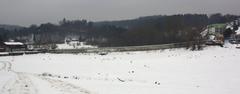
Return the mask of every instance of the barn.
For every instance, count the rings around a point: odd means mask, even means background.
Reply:
[[[2,47],[3,51],[9,52],[18,51],[23,51],[27,50],[27,46],[23,43],[19,42],[4,42],[1,44],[1,49]]]

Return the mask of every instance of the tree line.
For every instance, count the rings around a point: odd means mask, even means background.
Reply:
[[[29,36],[33,35],[34,37],[33,39],[35,44],[50,44],[63,43],[66,36],[70,35],[79,36],[79,40],[87,42],[88,44],[100,46],[127,46],[159,44],[193,41],[200,37],[200,32],[206,29],[206,25],[217,23],[226,23],[235,20],[240,16],[234,15],[224,15],[217,13],[218,14],[213,14],[209,16],[205,14],[190,14],[168,15],[163,15],[143,17],[137,19],[129,20],[116,21],[102,22],[93,22],[85,20],[69,20],[65,19],[61,20],[58,24],[49,23],[45,23],[40,25],[32,25],[28,27],[23,28],[19,30],[9,31],[3,28],[0,28],[0,41],[6,41],[10,39],[25,42],[29,41]]]

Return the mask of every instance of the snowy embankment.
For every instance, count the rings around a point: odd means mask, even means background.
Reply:
[[[0,94],[63,94],[61,93],[68,94],[161,94],[159,93],[168,94],[239,94],[240,80],[240,49],[236,49],[233,45],[228,45],[225,47],[208,47],[201,51],[191,51],[183,49],[175,49],[151,51],[131,52],[116,52],[105,55],[100,55],[91,53],[77,54],[41,54],[18,56],[0,57],[0,61],[8,61],[11,63],[0,63]]]
[[[88,45],[84,45],[82,42],[81,45],[76,45],[78,44],[73,45],[67,44],[57,44],[57,49],[76,49],[89,48],[97,48],[97,46]]]

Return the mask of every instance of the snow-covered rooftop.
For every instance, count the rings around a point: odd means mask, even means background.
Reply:
[[[229,27],[232,31],[233,27],[231,25],[227,25],[226,28],[227,29],[229,29]]]
[[[25,45],[23,43],[19,42],[4,42],[5,45]]]
[[[239,26],[238,30],[235,31],[238,36],[240,33],[240,28]]]

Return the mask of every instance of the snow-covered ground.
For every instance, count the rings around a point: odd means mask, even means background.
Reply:
[[[100,55],[92,53],[78,54],[41,54],[18,56],[0,57],[0,61],[6,61],[4,62],[0,62],[0,94],[239,94],[240,92],[240,49],[236,49],[233,45],[227,45],[224,47],[208,47],[201,51],[191,51],[184,49],[173,49],[152,51],[130,52],[115,52],[104,55]]]

